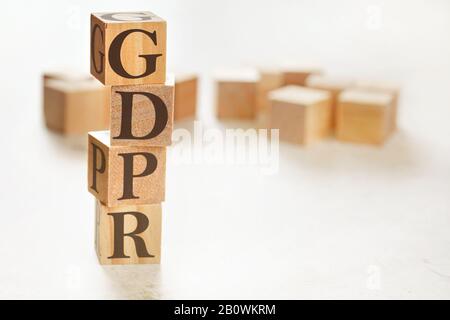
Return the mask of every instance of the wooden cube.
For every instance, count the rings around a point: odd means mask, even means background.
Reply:
[[[176,76],[175,81],[175,98],[174,119],[175,121],[184,119],[189,118],[194,118],[196,113],[197,97],[198,77],[195,75],[181,74]]]
[[[68,70],[62,69],[64,70],[50,70],[43,73],[42,78],[44,83],[48,80],[55,80],[76,81],[83,81],[92,80],[94,79],[90,74],[73,70]]]
[[[141,205],[129,205],[114,207],[110,207],[103,205],[100,201],[96,200],[96,226],[95,245],[97,254],[100,264],[105,265],[140,264],[156,264],[160,263],[161,251],[161,233],[162,215],[161,204]]]
[[[174,81],[173,76],[169,76],[164,84],[153,84],[137,85],[115,86],[110,86],[111,124],[111,146],[167,146],[171,144],[171,138],[173,127],[174,99]]]
[[[164,201],[165,191],[166,148],[160,147],[119,146],[115,147],[110,145],[109,131],[95,131],[88,134],[88,190],[98,199],[107,206],[133,205],[159,203]]]
[[[259,79],[258,72],[251,70],[231,70],[222,73],[216,77],[216,99],[217,115],[219,119],[251,119],[255,118],[257,111],[257,84]]]
[[[60,133],[72,135],[83,134],[93,130],[103,130],[108,128],[109,124],[109,111],[105,103],[105,91],[103,86],[93,79],[86,80],[45,80],[43,94],[43,108],[46,126],[50,129]]]
[[[166,74],[166,21],[150,12],[114,12],[112,13],[92,13],[91,18],[91,74],[105,85],[130,85],[154,83],[164,83]]]
[[[279,69],[275,68],[271,69],[265,68],[259,70],[259,81],[257,85],[257,118],[256,127],[262,129],[266,129],[270,128],[270,123],[271,103],[269,97],[269,93],[273,90],[280,88],[284,85],[284,75]]]
[[[279,136],[281,140],[293,143],[306,145],[329,135],[330,131],[331,104],[330,95],[327,91],[306,88],[298,86],[288,86],[272,91],[269,96],[272,104],[272,109],[270,122],[272,129],[279,129]]]
[[[339,140],[359,143],[374,144],[383,144],[391,131],[391,121],[393,105],[393,94],[356,89],[345,90],[340,96],[337,109],[336,126],[336,136]]]
[[[260,76],[258,84],[257,97],[257,104],[259,113],[270,112],[270,105],[271,105],[269,97],[269,92],[284,86],[284,76],[282,72],[278,70],[269,70],[265,69],[260,71]]]
[[[330,93],[331,101],[331,127],[334,128],[335,126],[335,115],[339,96],[341,92],[351,87],[354,83],[352,80],[348,79],[320,75],[310,75],[306,80],[306,86],[310,88],[324,90],[328,91]]]
[[[318,75],[322,73],[321,69],[315,66],[311,65],[291,65],[282,67],[284,78],[284,85],[294,85],[305,86],[307,78],[312,75]]]
[[[390,123],[390,130],[394,132],[397,128],[398,107],[400,95],[400,88],[396,84],[380,81],[374,81],[360,80],[355,83],[355,88],[365,90],[376,92],[384,92],[393,95],[393,101],[391,118]]]

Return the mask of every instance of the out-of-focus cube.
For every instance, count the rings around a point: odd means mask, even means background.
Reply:
[[[270,100],[268,96],[270,91],[280,88],[284,85],[284,76],[282,72],[276,69],[270,70],[265,69],[260,71],[260,77],[258,85],[258,95],[257,99],[258,105],[258,112],[270,112]]]
[[[286,64],[280,68],[283,72],[284,81],[284,85],[294,85],[305,86],[307,80],[309,76],[322,74],[322,70],[318,66],[310,64]]]
[[[134,85],[110,86],[110,98],[108,101],[111,111],[111,146],[146,146],[150,147],[159,146],[167,146],[171,144],[171,139],[173,127],[174,93],[174,79],[173,75],[168,75],[165,84],[152,84]]]
[[[326,91],[307,88],[296,86],[288,86],[272,91],[269,95],[272,110],[270,119],[271,129],[279,129],[279,135],[280,139],[288,142],[305,145],[328,136],[330,132],[331,103],[330,94]]]
[[[43,100],[43,106],[46,126],[50,129],[65,134],[83,134],[95,130],[103,130],[109,127],[109,113],[105,102],[106,96],[104,87],[94,79],[92,78],[85,80],[62,80],[52,79],[44,81]]]
[[[76,81],[84,81],[91,80],[95,79],[90,74],[69,69],[63,69],[59,70],[49,70],[44,72],[42,76],[43,82],[44,83],[49,80],[55,80]]]
[[[324,90],[328,91],[330,93],[331,101],[331,118],[330,116],[331,123],[331,127],[334,128],[335,126],[335,114],[337,106],[339,96],[341,92],[351,87],[354,83],[354,81],[347,79],[327,76],[321,75],[312,75],[306,79],[306,86],[310,88]]]
[[[156,264],[160,263],[161,248],[161,233],[162,215],[161,204],[139,205],[127,205],[115,207],[109,207],[96,200],[96,231],[95,244],[96,250],[100,264],[105,265],[140,264]]]
[[[197,101],[198,79],[196,75],[183,74],[175,75],[175,98],[174,119],[175,121],[184,119],[189,118],[195,118]]]
[[[160,203],[164,201],[165,191],[166,147],[118,146],[110,146],[110,131],[96,131],[88,133],[88,190],[105,205],[112,207],[124,205],[134,205]]]
[[[397,127],[398,107],[400,95],[400,87],[396,84],[380,81],[374,81],[360,80],[355,82],[355,88],[362,89],[375,92],[384,92],[393,95],[392,115],[390,125],[390,130],[395,131]]]
[[[275,68],[271,69],[266,68],[264,69],[260,69],[259,76],[259,80],[257,88],[257,127],[266,129],[270,126],[269,119],[270,121],[271,105],[269,95],[270,92],[283,86],[284,84],[284,75],[280,70]]]
[[[336,122],[336,136],[339,140],[359,143],[374,144],[383,144],[391,132],[391,127],[394,96],[388,93],[378,92],[356,89],[350,89],[341,93],[338,104]]]
[[[139,12],[108,12],[91,14],[91,53],[91,74],[105,85],[130,85],[156,83],[164,83],[166,75],[166,21],[151,12],[143,11]]]
[[[257,85],[259,77],[256,71],[230,71],[228,72],[224,72],[216,76],[217,85],[216,89],[217,93],[216,101],[217,115],[219,119],[251,119],[255,118],[257,111]]]

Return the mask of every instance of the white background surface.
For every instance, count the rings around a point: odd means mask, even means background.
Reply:
[[[44,1],[35,2],[15,1],[3,4],[0,59],[1,72],[1,149],[0,298],[450,298],[450,125],[450,1],[220,1],[194,0],[190,1]],[[306,149],[289,145],[280,145],[280,173],[267,177],[254,167],[234,166],[176,165],[170,160],[167,167],[167,197],[164,205],[163,257],[161,266],[102,267],[97,262],[94,250],[94,200],[86,189],[86,151],[67,140],[45,131],[41,114],[40,72],[47,68],[66,66],[89,70],[89,12],[108,11],[152,10],[169,21],[169,68],[199,71],[202,76],[200,118],[207,127],[222,126],[214,120],[210,72],[218,66],[267,65],[280,61],[317,62],[331,74],[364,78],[380,78],[401,83],[403,87],[399,122],[400,130],[383,149],[343,144],[331,139]]]

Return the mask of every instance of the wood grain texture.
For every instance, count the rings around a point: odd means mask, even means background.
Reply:
[[[393,106],[393,100],[392,95],[383,93],[373,92],[369,92],[362,90],[351,89],[343,92],[340,96],[337,109],[336,126],[336,138],[342,141],[367,144],[380,145],[384,144],[389,135],[392,131],[391,126],[391,122]]]
[[[137,12],[135,13],[92,13],[91,18],[91,74],[105,85],[130,85],[156,83],[164,83],[166,75],[166,21],[150,12]],[[136,78],[121,75],[111,63],[110,54],[116,57],[116,60],[120,60],[124,70],[130,75]],[[121,50],[111,50],[113,42],[118,39],[117,37],[123,33],[132,30],[136,30],[127,35],[122,42]],[[161,55],[156,58],[155,70],[147,75],[146,72],[148,63],[145,57],[149,55]],[[155,39],[150,38],[148,33],[155,33]]]
[[[329,76],[319,75],[314,74],[309,76],[306,80],[305,85],[310,88],[315,89],[324,90],[330,93],[331,101],[331,112],[330,123],[332,129],[336,128],[335,127],[336,109],[337,108],[338,98],[341,92],[353,86],[355,82],[349,79],[341,78],[334,78]]]
[[[96,200],[96,222],[95,247],[100,264],[105,265],[144,264],[159,264],[161,257],[161,243],[162,213],[161,204],[143,205],[129,205],[114,207],[110,207],[103,205],[100,201]],[[142,232],[136,233],[135,236],[142,240],[145,246],[145,251],[137,247],[133,237],[121,235],[132,233],[139,231],[140,224],[148,222],[148,226]],[[139,221],[132,213],[138,213],[143,215]],[[123,256],[119,258],[118,253],[123,250]],[[115,234],[116,229],[121,229],[121,233]],[[123,219],[123,225],[121,219]]]
[[[174,119],[175,121],[190,118],[195,118],[197,105],[198,76],[194,75],[177,75],[175,78],[175,98]]]
[[[108,206],[131,205],[159,203],[165,200],[165,191],[166,147],[118,146],[114,147],[110,145],[109,131],[97,131],[88,133],[88,190],[98,199],[103,203]]]
[[[331,103],[330,96],[326,91],[304,88],[296,86],[289,86],[276,90],[272,91],[269,96],[271,103],[270,127],[273,129],[279,129],[279,134],[280,140],[296,144],[307,145],[330,135],[330,131]]]
[[[171,139],[173,128],[174,106],[174,81],[173,76],[169,76],[164,84],[126,85],[128,86],[111,86],[110,90],[111,120],[111,146],[167,146],[171,144]],[[123,113],[125,104],[124,92],[129,93],[135,93],[132,97],[132,109],[131,116]],[[127,138],[121,135],[121,131],[128,126],[131,128],[131,135]],[[153,101],[141,93],[155,95],[157,100]],[[151,133],[156,126],[162,128],[153,135]],[[131,137],[145,137],[151,134],[151,137],[144,139],[136,139]],[[159,108],[165,109],[165,115],[164,116]]]
[[[253,82],[247,81],[243,82],[237,81],[219,81],[217,84],[217,115],[219,119],[251,119],[255,118],[257,110],[257,82]]]
[[[109,108],[107,108],[105,103],[106,97],[105,91],[103,86],[93,79],[83,80],[61,80],[49,79],[44,82],[43,95],[43,108],[45,121],[47,128],[60,133],[72,135],[77,135],[84,134],[93,130],[103,130],[108,128],[109,124]]]

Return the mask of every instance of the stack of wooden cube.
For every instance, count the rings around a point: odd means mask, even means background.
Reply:
[[[101,264],[126,264],[159,263],[161,254],[162,204],[165,198],[166,147],[170,145],[173,125],[174,93],[174,77],[166,77],[166,21],[150,12],[129,12],[127,13],[96,13],[91,15],[91,74],[107,87],[110,119],[110,130],[90,132],[88,136],[88,189],[96,198],[96,251]]]

